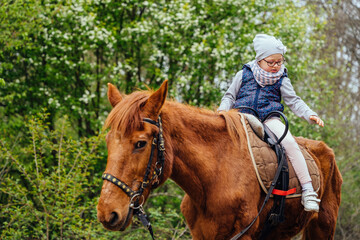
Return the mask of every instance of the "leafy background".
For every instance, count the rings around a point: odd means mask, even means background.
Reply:
[[[359,160],[360,102],[359,59],[360,3],[349,0],[338,1],[242,0],[223,1],[187,0],[168,1],[110,0],[5,0],[0,2],[0,147],[0,239],[109,239],[131,239],[150,238],[137,221],[123,233],[106,231],[96,219],[96,207],[102,183],[101,174],[105,168],[107,152],[104,143],[103,122],[111,109],[106,97],[107,83],[112,82],[125,94],[149,86],[155,89],[167,78],[170,84],[169,96],[183,103],[215,110],[237,71],[255,56],[252,46],[252,39],[258,33],[266,33],[278,36],[288,48],[286,59],[292,82],[297,92],[326,122],[325,128],[311,126],[285,109],[291,123],[291,131],[296,135],[324,141],[334,149],[344,180],[341,205],[335,239],[360,239],[360,194]],[[178,208],[184,192],[171,180],[154,192],[146,205],[158,239],[191,239],[190,233]]]

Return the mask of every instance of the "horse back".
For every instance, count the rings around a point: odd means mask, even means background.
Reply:
[[[340,172],[337,166],[334,153],[332,149],[323,142],[304,138],[302,137],[296,137],[297,143],[307,148],[314,159],[319,169],[321,177],[320,194],[320,198],[325,192],[331,191],[333,196],[337,198],[339,205],[340,203],[340,195],[341,187],[343,180]]]

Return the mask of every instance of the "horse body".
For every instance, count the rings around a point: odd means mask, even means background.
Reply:
[[[134,189],[139,188],[146,166],[153,134],[157,131],[156,127],[140,121],[144,117],[156,120],[159,113],[162,118],[165,142],[165,166],[160,180],[161,184],[168,178],[173,179],[186,193],[180,207],[191,231],[193,239],[229,239],[248,225],[256,216],[265,196],[257,180],[248,149],[244,130],[235,111],[220,114],[187,106],[176,102],[166,101],[167,83],[165,82],[159,90],[150,95],[143,92],[130,95],[123,99],[119,92],[110,84],[108,96],[114,108],[106,124],[112,128],[107,137],[107,143],[109,155],[105,172],[113,175],[125,182]],[[336,220],[340,201],[340,190],[342,179],[335,162],[334,154],[331,149],[321,142],[299,138],[299,142],[309,148],[321,171],[320,213],[305,212],[299,198],[287,199],[285,214],[286,221],[282,223],[269,235],[267,239],[289,239],[304,230],[303,239],[330,239],[334,236]],[[130,198],[110,182],[104,181],[98,207],[98,218],[109,230],[124,230],[128,225]],[[259,235],[268,212],[273,204],[270,200],[260,217],[241,239],[256,239]],[[140,141],[149,143],[140,149],[133,147]],[[145,199],[149,196],[150,189],[146,189],[143,195]]]

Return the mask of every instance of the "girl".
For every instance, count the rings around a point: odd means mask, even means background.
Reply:
[[[306,120],[310,123],[316,123],[323,127],[324,123],[315,112],[310,109],[301,98],[297,96],[287,75],[287,70],[283,64],[285,61],[284,56],[286,48],[281,41],[272,36],[264,34],[257,34],[253,41],[256,54],[255,60],[244,65],[242,70],[237,73],[231,85],[223,97],[218,111],[226,111],[232,108],[237,108],[243,106],[251,107],[257,111],[261,120],[272,111],[283,111],[284,107],[281,103],[281,98],[283,98],[285,104],[298,116]],[[320,201],[317,197],[317,193],[314,191],[306,163],[297,143],[289,131],[282,142],[288,157],[302,186],[302,201],[305,211],[319,211],[319,205]],[[284,132],[285,126],[278,117],[272,117],[264,122],[279,138]],[[253,113],[243,108],[242,112]]]

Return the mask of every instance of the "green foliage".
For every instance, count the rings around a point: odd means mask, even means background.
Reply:
[[[360,192],[359,188],[360,180],[359,176],[360,168],[359,162],[360,154],[358,151],[352,158],[347,159],[343,159],[339,161],[342,172],[344,183],[342,189],[342,200],[341,210],[339,214],[338,226],[339,232],[339,236],[345,239],[352,239],[360,237],[359,225],[360,221],[360,216],[358,212],[360,208],[359,202],[360,196]],[[355,161],[352,159],[357,159]]]
[[[93,222],[96,212],[94,208],[95,202],[94,196],[98,194],[101,183],[100,173],[94,171],[100,159],[104,159],[104,151],[99,151],[101,147],[101,136],[79,140],[75,140],[64,134],[70,126],[65,115],[61,120],[62,126],[57,130],[51,131],[46,123],[47,114],[41,114],[35,117],[31,117],[26,124],[26,130],[19,134],[19,142],[15,143],[9,139],[1,138],[1,163],[2,172],[0,184],[1,214],[0,220],[2,224],[0,230],[1,238],[13,237],[18,238],[52,239],[57,238],[70,238],[74,236],[87,237],[90,218]]]

